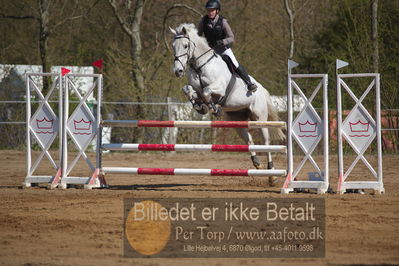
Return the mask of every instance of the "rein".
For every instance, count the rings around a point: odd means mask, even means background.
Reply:
[[[182,66],[185,71],[186,67],[182,62],[181,63],[180,57],[187,56],[187,63],[192,60],[190,53],[191,53],[191,42],[194,46],[194,49],[192,50],[192,54],[194,53],[196,46],[196,45],[188,36],[182,35],[176,35],[174,39],[180,39],[185,38],[189,40],[189,43],[188,48],[186,52],[180,55],[174,55],[174,60],[179,62]],[[209,52],[214,50],[211,48],[205,52],[195,59],[194,58],[194,62],[190,63],[190,67],[192,67],[198,74],[202,67],[203,67],[211,61],[216,55],[214,51],[213,54],[205,63],[198,67],[195,67],[194,63],[203,56]]]
[[[216,57],[216,55],[214,51],[212,55],[205,63],[204,63],[198,67],[195,67],[192,63],[190,66],[198,73],[201,69],[203,67],[207,64],[215,57]],[[197,60],[206,54],[211,51],[213,51],[213,49],[211,48],[205,52],[197,58],[195,59]]]

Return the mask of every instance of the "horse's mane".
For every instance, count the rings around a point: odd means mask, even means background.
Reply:
[[[178,35],[186,35],[194,42],[198,45],[199,44],[204,46],[204,47],[209,49],[210,48],[205,38],[205,37],[200,36],[198,35],[198,31],[194,24],[190,23],[184,23],[180,25],[175,29],[175,30]]]

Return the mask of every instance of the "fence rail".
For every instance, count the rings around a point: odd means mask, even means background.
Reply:
[[[130,119],[134,116],[129,116],[128,113],[134,114],[136,106],[147,106],[145,109],[150,118],[156,117],[160,120],[195,120],[210,121],[210,116],[204,117],[197,114],[191,109],[191,104],[173,101],[169,99],[168,102],[103,102],[106,113],[110,114],[111,119]],[[4,135],[0,139],[0,148],[23,148],[25,140],[25,107],[26,101],[22,100],[8,100],[6,101],[0,101],[0,132]],[[157,142],[173,144],[178,142],[187,143],[192,143],[196,142],[200,143],[217,142],[228,143],[230,138],[235,137],[235,134],[227,133],[217,129],[202,129],[196,136],[183,129],[170,128],[160,129],[142,128],[139,130],[145,130],[146,142]],[[384,151],[388,151],[399,152],[399,109],[386,109],[381,112],[388,123],[383,123],[382,131]],[[132,133],[132,128],[128,129],[113,129],[108,136],[122,141],[132,142],[132,136],[138,132]],[[285,120],[285,112],[280,112],[281,120]],[[52,99],[48,103],[56,103],[58,100]],[[39,101],[32,101],[32,103],[39,103]],[[73,103],[78,103],[78,101],[70,101]]]

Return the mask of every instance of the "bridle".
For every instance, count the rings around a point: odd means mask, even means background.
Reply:
[[[174,38],[174,40],[185,38],[188,39],[189,42],[188,47],[186,52],[180,55],[178,55],[174,54],[174,61],[178,61],[181,65],[182,66],[184,71],[185,71],[185,65],[181,62],[180,57],[187,56],[187,64],[190,59],[191,43],[193,43],[194,47],[192,54],[194,51],[196,46],[194,42],[192,42],[188,36],[182,35],[176,35]]]
[[[180,57],[187,56],[187,61],[186,65],[190,65],[197,73],[199,72],[201,68],[211,61],[216,55],[214,51],[213,54],[205,63],[198,67],[195,67],[195,61],[196,61],[200,58],[206,54],[211,51],[213,51],[213,49],[211,48],[196,58],[197,59],[192,60],[192,56],[194,53],[196,46],[196,45],[188,36],[182,35],[175,35],[174,40],[185,38],[189,40],[187,51],[184,53],[180,55],[175,55],[174,53],[174,61],[178,61],[181,65],[182,66],[184,71],[186,70],[186,66],[181,62]],[[192,43],[194,47],[192,50],[191,46]]]

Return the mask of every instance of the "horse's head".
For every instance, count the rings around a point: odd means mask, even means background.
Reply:
[[[174,65],[173,69],[177,77],[182,77],[190,60],[193,56],[194,51],[195,47],[195,43],[190,39],[190,35],[193,29],[195,30],[195,26],[192,24],[182,24],[174,30],[170,28],[171,31],[174,35],[173,47],[174,53]]]

